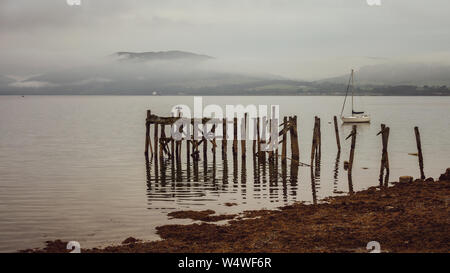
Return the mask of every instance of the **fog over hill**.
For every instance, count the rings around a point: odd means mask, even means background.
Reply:
[[[440,86],[445,85],[450,86],[450,66],[441,64],[408,63],[401,64],[381,64],[368,66],[364,66],[358,70],[356,72],[355,78],[360,85],[407,85],[422,86],[426,85],[435,86]],[[326,82],[344,84],[348,82],[349,74],[341,76],[321,80],[317,82]]]
[[[57,69],[22,79],[0,76],[0,94],[7,95],[30,95],[34,94],[45,95],[150,95],[154,94],[163,95],[340,95],[344,94],[348,79],[348,75],[311,82],[291,79],[269,74],[253,73],[243,70],[238,70],[238,66],[224,62],[219,58],[183,51],[162,51],[158,52],[118,52],[98,61],[92,61],[89,65],[77,66],[67,69]],[[385,64],[373,66],[365,66],[356,71],[356,83],[361,95],[450,95],[450,91],[442,85],[448,85],[450,80],[450,66],[417,64]],[[432,87],[423,88],[424,84]]]
[[[141,62],[159,60],[176,60],[199,61],[204,61],[209,60],[214,58],[210,56],[197,54],[189,52],[179,51],[172,50],[172,51],[148,52],[137,53],[131,52],[118,52],[114,54],[116,56],[125,61],[137,61]]]

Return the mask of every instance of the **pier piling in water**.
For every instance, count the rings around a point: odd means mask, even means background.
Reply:
[[[357,128],[356,125],[353,125],[351,134],[345,139],[347,139],[351,137],[351,143],[350,156],[348,166],[348,171],[347,169],[348,175],[349,189],[350,193],[354,193],[353,192],[352,171],[353,167],[354,156],[356,141]]]
[[[388,145],[389,131],[389,127],[386,127],[385,124],[381,124],[381,130],[377,135],[381,134],[382,138],[382,155],[379,178],[380,188],[384,185],[387,186],[389,178],[389,169],[388,150],[387,152]],[[384,170],[386,170],[386,175],[384,178]]]
[[[422,151],[420,134],[419,130],[418,126],[414,127],[415,134],[417,147],[418,151],[419,166],[420,168],[421,179],[425,179],[424,168]]]
[[[339,134],[338,125],[337,118],[338,117],[334,116],[334,124],[336,139],[338,151],[339,152],[341,151],[341,147]]]
[[[146,130],[145,147],[145,155],[148,159],[148,150],[150,146],[150,149],[151,155],[153,154],[150,137],[150,122],[147,120],[149,120],[151,115],[151,111],[149,110],[147,110],[146,126]]]
[[[237,119],[236,116],[233,120],[233,141],[232,150],[233,156],[237,156],[238,152],[237,141]]]

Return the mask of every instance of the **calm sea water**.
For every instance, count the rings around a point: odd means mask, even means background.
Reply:
[[[234,162],[230,150],[228,160],[222,160],[220,146],[215,160],[211,157],[206,161],[175,166],[171,161],[159,162],[146,162],[143,154],[145,129],[144,122],[147,108],[157,115],[168,115],[173,105],[181,103],[193,106],[193,97],[83,96],[0,96],[0,251],[4,252],[33,247],[42,247],[46,240],[58,239],[79,241],[84,248],[118,243],[129,236],[147,240],[158,239],[154,227],[169,223],[189,223],[189,220],[168,220],[167,213],[174,210],[187,209],[212,209],[220,213],[232,213],[250,209],[274,208],[297,201],[313,202],[332,195],[347,194],[349,187],[342,162],[348,159],[350,142],[344,140],[352,126],[343,125],[339,127],[343,150],[338,159],[332,117],[339,114],[343,97],[203,97],[204,104],[279,104],[281,116],[298,115],[298,120],[301,162],[309,162],[312,131],[315,115],[322,118],[322,154],[319,177],[311,181],[310,168],[300,167],[296,177],[288,166],[286,177],[281,169],[273,170],[267,165],[255,165],[250,155],[243,163],[240,157]],[[413,127],[418,125],[421,131],[426,176],[438,177],[450,164],[450,97],[362,97],[359,105],[372,114],[372,124],[358,125],[358,131],[353,178],[355,191],[377,185],[381,151],[381,139],[376,135],[382,122],[390,126],[389,152],[392,182],[402,175],[419,176],[417,157],[407,154],[417,152]],[[238,203],[232,207],[223,206],[227,202]],[[250,142],[246,151],[252,151]],[[182,151],[185,159],[184,144]]]

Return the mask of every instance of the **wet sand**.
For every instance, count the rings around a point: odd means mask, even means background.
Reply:
[[[171,213],[172,217],[193,219],[200,221],[187,225],[165,225],[157,228],[157,232],[163,240],[148,242],[142,242],[129,237],[123,244],[104,248],[82,249],[82,252],[152,252],[156,253],[197,252],[294,252],[298,253],[309,252],[367,252],[366,246],[369,241],[379,241],[382,252],[450,252],[450,211],[448,207],[450,200],[450,170],[446,170],[449,176],[442,175],[439,181],[419,181],[403,183],[395,183],[392,187],[381,189],[373,187],[348,196],[332,197],[317,205],[309,205],[298,203],[275,210],[247,211],[238,215],[213,216],[214,211],[193,212],[189,211]],[[58,241],[47,242],[46,248],[24,250],[24,252],[66,252],[66,242]],[[227,224],[216,225],[208,222],[232,218]]]

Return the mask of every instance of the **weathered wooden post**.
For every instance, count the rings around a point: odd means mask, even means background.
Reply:
[[[155,123],[154,126],[154,153],[155,161],[157,161],[158,157],[158,142],[159,144],[158,135],[158,129],[159,127],[157,123]]]
[[[236,116],[233,120],[233,144],[232,148],[233,156],[237,156],[238,151],[237,142],[237,119]]]
[[[318,150],[319,160],[321,157],[321,120],[318,116],[317,122],[318,120]]]
[[[422,151],[420,134],[419,129],[417,126],[414,128],[416,139],[417,148],[418,150],[419,164],[421,176],[421,179],[425,179],[423,160],[423,156]]]
[[[147,110],[146,127],[146,132],[145,149],[145,156],[148,157],[148,150],[150,145],[150,149],[152,155],[153,154],[152,147],[151,148],[150,131],[150,120],[149,120],[151,116],[151,111],[149,110]]]
[[[381,124],[381,130],[377,135],[381,134],[382,138],[382,156],[380,170],[379,178],[380,188],[383,186],[383,180],[388,181],[389,174],[388,153],[387,151],[389,134],[389,127],[386,127],[385,124]],[[386,177],[384,180],[383,178],[385,168],[386,170]],[[387,183],[386,181],[385,184]]]
[[[181,153],[182,138],[184,123],[182,123],[178,129],[180,139],[176,141],[176,157],[177,161],[181,161],[181,157],[182,151]],[[181,118],[181,114],[178,110],[178,117]]]
[[[242,158],[245,158],[246,156],[246,145],[247,127],[247,113],[245,113],[245,115],[241,125],[241,154]]]
[[[262,156],[261,155],[261,145],[260,128],[260,119],[261,118],[257,117],[257,142],[258,157]]]
[[[334,124],[336,139],[338,150],[339,153],[341,150],[340,140],[338,126],[337,118],[338,117],[334,116]]]
[[[190,161],[190,157],[191,153],[190,148],[190,142],[192,138],[191,131],[191,124],[190,122],[186,122],[186,136],[185,140],[186,144],[186,152],[187,164],[189,168]],[[190,167],[189,170],[189,175],[190,173]]]
[[[317,138],[317,124],[316,120],[318,120],[315,118],[314,126],[313,130],[312,143],[311,150],[310,165],[312,169],[314,165],[315,154],[316,156]]]
[[[386,144],[386,152],[385,150],[386,155],[385,166],[386,172],[385,179],[384,183],[387,188],[389,181],[390,169],[389,164],[388,149],[387,151],[389,137],[390,129],[391,128],[387,127],[384,134],[383,138],[385,139],[384,141]]]
[[[286,160],[287,146],[287,117],[284,117],[283,120],[283,130],[282,147],[282,153],[281,157],[282,161],[282,164],[286,164]]]
[[[347,140],[350,136],[351,138],[351,146],[349,162],[348,171],[348,177],[349,185],[350,189],[349,189],[352,194],[353,192],[352,173],[353,162],[354,160],[354,155],[356,140],[356,136],[357,132],[356,125],[353,125],[351,134],[347,137]]]
[[[203,157],[205,162],[207,159],[207,147],[208,141],[206,137],[205,136],[208,132],[207,133],[207,128],[206,124],[203,124],[203,131],[202,136],[203,134],[202,138],[203,144]]]
[[[253,122],[253,140],[252,147],[253,157],[256,157],[257,149],[256,150],[257,134],[257,130],[256,132],[257,124],[256,126],[257,121],[254,117]]]
[[[319,144],[320,146],[319,140],[320,142],[319,138],[320,124],[319,119],[316,115],[315,118],[314,131],[315,145],[316,143],[315,150],[315,159],[318,160],[320,155],[319,154]]]
[[[291,117],[290,138],[291,138],[291,147],[292,159],[295,160],[298,165],[299,159],[299,148],[298,143],[297,124],[297,116],[292,116],[294,117]]]
[[[227,120],[225,117],[223,120],[223,130],[222,147],[222,159],[226,158],[227,148],[227,124],[228,126]]]
[[[216,145],[217,147],[216,141],[216,137],[215,133],[216,127],[216,123],[214,123],[212,128],[211,131],[213,133],[212,146],[212,152],[215,158],[216,150]]]

